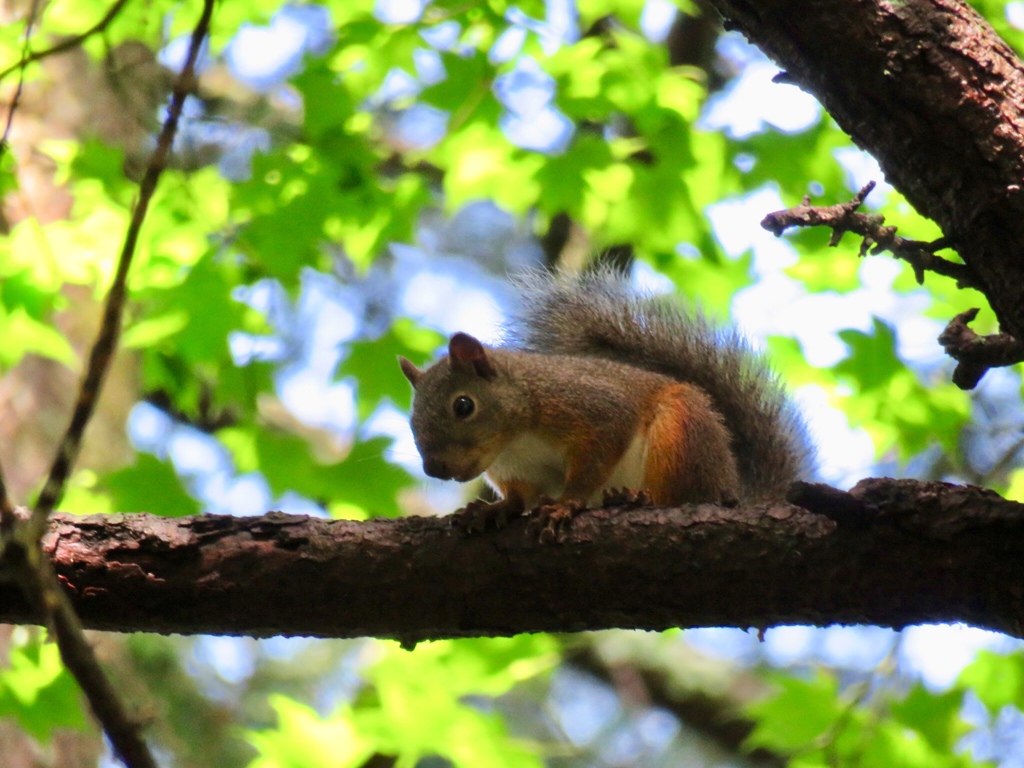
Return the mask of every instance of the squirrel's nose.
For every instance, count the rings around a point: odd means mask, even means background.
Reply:
[[[429,476],[441,479],[451,479],[452,475],[448,465],[444,461],[431,457],[423,459],[423,464],[424,472]]]

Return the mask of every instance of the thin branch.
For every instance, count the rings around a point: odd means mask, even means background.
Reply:
[[[29,55],[28,51],[33,28],[37,20],[40,0],[33,0],[29,11],[24,38],[22,55],[21,60],[6,71],[19,70],[19,80],[9,108],[5,127],[0,142],[0,154],[5,150],[13,123],[13,119],[22,95],[24,85],[25,73]]]
[[[120,333],[124,305],[127,291],[126,282],[140,231],[158,180],[166,164],[186,96],[194,89],[195,67],[203,40],[208,30],[214,0],[204,0],[204,9],[200,20],[192,34],[187,59],[173,89],[167,116],[145,174],[140,184],[139,198],[132,216],[121,251],[114,281],[107,296],[100,330],[91,351],[72,417],[48,476],[35,506],[32,522],[37,542],[45,531],[47,517],[61,497],[65,484],[79,452],[83,434],[93,412]]]
[[[101,326],[91,352],[70,422],[31,517],[22,523],[14,524],[14,512],[8,500],[2,502],[4,533],[0,557],[12,570],[37,619],[45,622],[56,637],[63,661],[77,681],[119,758],[130,768],[156,768],[156,763],[136,723],[131,720],[84,634],[81,622],[40,545],[49,515],[60,496],[79,452],[84,431],[91,417],[117,344],[127,292],[127,278],[145,215],[171,148],[186,96],[194,89],[196,63],[211,20],[214,0],[204,0],[202,14],[192,34],[185,64],[174,86],[166,118],[140,186],[139,197],[126,233],[113,283],[107,295]]]
[[[78,35],[69,38],[49,48],[38,51],[29,52],[26,50],[20,61],[0,72],[0,82],[14,71],[18,69],[24,70],[27,65],[79,46],[90,37],[103,31],[108,27],[127,4],[128,0],[117,0],[104,16],[92,27]]]
[[[1009,334],[996,334],[985,336],[980,336],[967,326],[976,318],[979,309],[973,308],[954,317],[937,339],[947,354],[958,362],[952,378],[954,383],[963,390],[973,389],[988,370],[994,367],[1004,367],[1024,361],[1024,343]]]
[[[766,214],[760,225],[778,236],[791,227],[827,226],[834,232],[828,245],[836,247],[845,232],[853,232],[863,238],[860,248],[860,255],[875,254],[888,250],[897,258],[907,261],[913,268],[918,284],[923,284],[925,271],[930,271],[956,280],[958,287],[969,287],[982,290],[981,282],[969,266],[953,262],[936,255],[936,251],[949,247],[949,241],[945,238],[930,242],[912,240],[898,235],[896,226],[884,226],[885,217],[880,214],[857,213],[858,209],[875,186],[873,181],[866,184],[851,201],[830,206],[813,206],[806,195],[799,206]]]
[[[47,625],[57,643],[63,662],[75,678],[86,697],[93,712],[101,724],[116,755],[130,768],[157,768],[157,764],[149,748],[139,732],[139,724],[129,716],[119,696],[97,660],[94,652],[86,637],[80,620],[61,585],[50,561],[41,555],[41,550],[33,542],[20,542],[22,555],[32,553],[16,570],[23,593],[28,596],[37,615],[47,617]],[[9,558],[15,549],[9,544],[4,554]]]

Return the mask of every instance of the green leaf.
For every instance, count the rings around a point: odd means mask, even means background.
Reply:
[[[383,455],[392,440],[382,437],[356,442],[344,460],[331,464],[324,464],[316,460],[308,443],[300,437],[266,429],[237,427],[223,431],[223,442],[231,452],[240,472],[261,471],[276,496],[290,490],[323,505],[337,504],[355,506],[374,516],[396,516],[400,511],[397,501],[398,492],[413,483],[412,477],[403,469],[387,461]]]
[[[311,60],[302,72],[292,79],[292,83],[296,86],[302,95],[304,103],[304,125],[307,138],[315,141],[324,138],[328,133],[343,131],[346,123],[356,112],[356,106],[347,90],[338,84],[337,74],[327,67],[323,60]]]
[[[184,310],[168,312],[154,317],[143,319],[129,326],[121,337],[121,345],[126,348],[146,348],[158,343],[184,330],[189,322],[189,314]]]
[[[746,708],[746,713],[756,721],[755,728],[747,738],[746,745],[752,747],[761,747],[781,751],[797,750],[808,746],[834,726],[844,710],[844,705],[839,696],[838,681],[825,669],[815,669],[810,679],[804,680],[777,672],[770,673],[768,677],[778,690],[774,695],[752,704]]]
[[[501,718],[465,704],[466,696],[501,695],[518,682],[547,672],[560,658],[556,645],[549,636],[521,636],[510,638],[420,643],[413,652],[402,651],[394,644],[388,644],[379,661],[365,672],[374,685],[372,695],[356,710],[357,721],[367,733],[372,734],[382,752],[398,755],[400,764],[413,765],[423,756],[434,754],[448,758],[457,766],[468,768],[481,765],[520,766],[524,768],[538,768],[543,764],[535,751],[511,739]]]
[[[856,378],[862,391],[878,389],[889,383],[895,375],[906,369],[896,354],[895,347],[895,334],[890,326],[877,318],[873,318],[872,332],[868,333],[850,329],[839,332],[839,336],[850,350],[849,356],[836,365],[834,370],[837,374],[850,376]]]
[[[854,395],[844,399],[841,404],[853,424],[864,426],[872,436],[879,452],[896,445],[903,460],[934,444],[936,439],[948,450],[956,450],[960,433],[970,414],[970,405],[966,394],[950,383],[936,381],[926,388],[914,372],[907,368],[898,357],[895,350],[895,334],[889,326],[875,318],[871,334],[849,329],[838,333],[850,349],[850,355],[835,366],[834,371],[839,377],[847,379],[855,388]]]
[[[23,307],[18,307],[9,313],[0,312],[0,337],[5,341],[0,347],[0,366],[14,366],[27,354],[35,354],[55,360],[69,366],[75,365],[77,358],[66,337],[49,323],[36,320],[27,313]]]
[[[491,199],[512,213],[524,213],[535,204],[542,191],[534,176],[544,162],[538,155],[520,150],[513,146],[496,126],[477,121],[455,133],[438,147],[433,154],[447,170],[444,179],[445,201],[449,210],[456,210],[465,204],[476,200]]]
[[[342,704],[330,718],[323,719],[311,708],[284,696],[270,696],[269,703],[278,716],[276,728],[250,731],[245,737],[257,750],[258,756],[249,763],[249,768],[344,768],[360,766],[374,753],[373,743],[356,729],[350,708]]]
[[[465,107],[467,103],[484,99],[494,99],[490,86],[496,75],[495,68],[489,64],[486,53],[481,51],[475,51],[466,56],[448,53],[440,53],[447,75],[444,80],[423,90],[419,97],[421,101],[453,113]],[[472,89],[468,94],[466,89]]]
[[[59,299],[50,293],[43,290],[34,280],[31,272],[25,268],[11,274],[0,277],[0,303],[9,312],[20,309],[31,319],[37,321],[46,321]]]
[[[67,172],[69,178],[79,182],[85,179],[94,179],[100,181],[107,195],[118,200],[123,195],[131,193],[133,186],[125,177],[124,166],[125,160],[123,150],[119,147],[106,145],[95,139],[90,139],[80,144],[74,154]]]
[[[974,661],[961,672],[956,684],[957,689],[972,691],[986,707],[992,716],[996,716],[1004,706],[1013,706],[1024,710],[1024,653],[1019,652],[1003,655],[983,649],[977,655]]]
[[[858,765],[864,768],[951,768],[974,765],[968,754],[958,755],[949,750],[940,750],[935,748],[928,738],[918,731],[905,728],[896,722],[881,722],[872,731],[870,740],[859,750],[855,753]]]
[[[384,453],[392,442],[391,438],[379,437],[357,442],[343,461],[326,468],[322,467],[324,488],[326,492],[318,497],[341,501],[361,507],[376,516],[396,516],[401,512],[396,499],[400,491],[414,484],[413,478],[402,468],[386,460]]]
[[[443,341],[443,337],[434,331],[418,327],[409,319],[397,319],[383,336],[373,341],[356,342],[352,344],[348,355],[339,367],[338,377],[353,376],[357,379],[357,409],[360,420],[365,420],[386,397],[399,408],[406,410],[410,409],[412,393],[408,382],[401,373],[397,363],[397,357],[402,355],[418,366],[428,361]]]
[[[934,751],[942,753],[950,753],[964,735],[968,732],[969,728],[960,715],[963,705],[963,691],[955,689],[937,694],[929,692],[921,683],[916,683],[904,700],[892,704],[891,710],[895,720],[919,732]]]
[[[170,463],[163,461],[148,453],[139,453],[133,466],[119,470],[102,478],[101,484],[110,493],[112,508],[119,512],[147,512],[157,515],[175,517],[197,514],[200,509],[199,504],[184,488],[179,477]]]
[[[13,716],[21,727],[42,743],[49,743],[55,728],[71,728],[82,730],[86,727],[79,690],[73,678],[61,663],[59,651],[55,644],[45,644],[34,638],[26,644],[12,646],[8,655],[9,667],[0,669],[0,717]]]
[[[592,135],[584,134],[576,138],[566,152],[546,159],[538,169],[536,179],[544,193],[538,202],[542,209],[553,215],[564,211],[577,220],[587,219],[590,224],[602,222],[607,217],[607,205],[599,212],[593,210],[590,206],[601,206],[600,200],[607,200],[609,205],[621,198],[622,189],[614,187],[607,190],[601,182],[605,177],[598,172],[610,167],[614,162],[608,143],[602,139]]]

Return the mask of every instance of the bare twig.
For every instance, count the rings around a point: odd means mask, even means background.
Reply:
[[[127,4],[128,0],[117,0],[100,20],[94,26],[79,34],[62,41],[51,47],[43,50],[30,52],[26,49],[20,61],[0,72],[0,82],[18,68],[23,71],[27,65],[74,48],[80,45],[92,36],[105,30]]]
[[[99,333],[90,353],[87,369],[81,385],[73,414],[48,476],[34,508],[32,522],[37,542],[45,531],[46,519],[63,493],[65,483],[78,454],[85,428],[93,412],[119,336],[126,293],[126,281],[141,227],[158,180],[171,148],[185,98],[194,89],[195,67],[202,42],[207,32],[214,0],[204,0],[203,14],[192,35],[186,62],[174,86],[166,118],[155,149],[140,185],[139,197],[128,228],[119,258],[116,275],[107,297]]]
[[[873,181],[866,185],[849,202],[828,206],[812,206],[809,197],[805,197],[799,206],[766,214],[760,225],[779,237],[789,227],[827,226],[834,232],[828,245],[837,246],[846,231],[852,232],[862,237],[860,255],[875,254],[888,250],[897,258],[907,261],[913,268],[918,284],[923,284],[925,271],[930,271],[955,279],[959,287],[982,288],[980,281],[969,266],[953,262],[936,255],[936,251],[949,247],[949,241],[945,238],[930,242],[913,240],[896,235],[897,227],[884,225],[884,215],[857,213],[858,209],[875,186]]]
[[[1024,361],[1024,343],[1009,334],[978,335],[967,325],[976,318],[979,309],[974,308],[961,313],[953,318],[937,339],[946,353],[959,363],[953,373],[953,382],[962,389],[969,390],[974,388],[988,369],[995,367],[1004,367]]]
[[[17,86],[9,107],[6,123],[0,142],[0,154],[5,150],[13,123],[13,119],[23,91],[25,71],[28,61],[30,40],[37,18],[40,0],[33,0],[30,8],[25,31],[21,60],[7,70],[5,74],[15,70],[19,70],[19,77]]]

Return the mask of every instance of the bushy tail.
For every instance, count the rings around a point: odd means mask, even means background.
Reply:
[[[698,312],[686,311],[670,298],[639,295],[612,272],[603,271],[580,276],[554,278],[536,275],[519,280],[524,304],[510,326],[511,342],[528,350],[561,354],[599,356],[654,371],[700,386],[713,400],[731,432],[746,499],[752,501],[783,498],[790,482],[813,473],[813,454],[802,418],[776,375],[734,328],[717,327]]]

